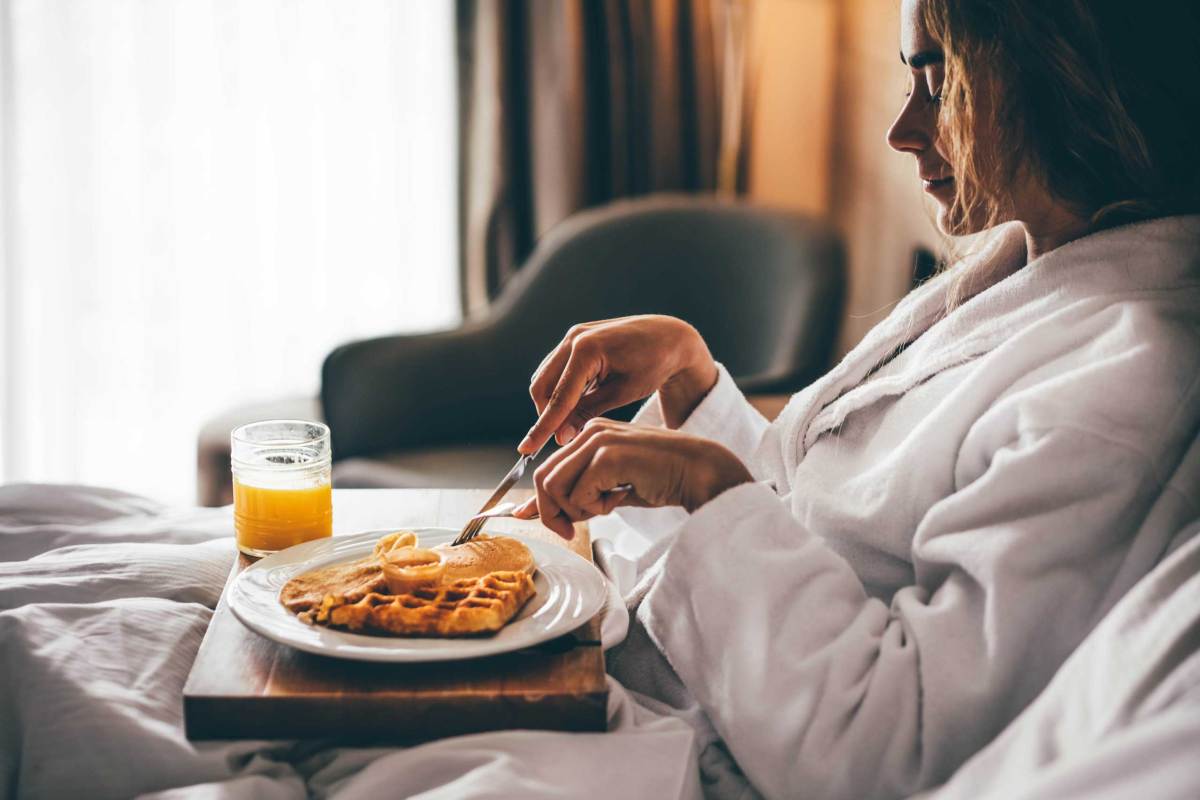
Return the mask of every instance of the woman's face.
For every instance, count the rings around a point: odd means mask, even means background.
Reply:
[[[925,28],[922,12],[925,0],[901,0],[901,58],[909,71],[909,92],[898,116],[887,134],[888,143],[897,151],[913,154],[924,190],[937,202],[937,226],[948,235],[961,235],[979,232],[991,223],[1013,220],[1020,221],[1025,228],[1029,258],[1088,232],[1088,216],[1067,204],[1023,169],[1016,170],[1016,175],[1002,186],[989,187],[956,185],[966,177],[955,175],[943,143],[939,141],[938,120],[941,94],[945,77],[943,48]],[[999,130],[979,122],[969,133],[971,149],[980,154],[987,154],[999,147],[1003,137]],[[965,219],[961,204],[954,203],[956,195],[972,198],[986,197],[1000,207],[987,211],[977,201]],[[991,120],[989,92],[977,92],[975,99],[975,120]]]
[[[924,26],[921,11],[922,0],[903,0],[901,10],[901,59],[909,70],[907,96],[899,114],[887,134],[887,142],[895,150],[912,154],[916,157],[917,172],[924,189],[937,203],[937,225],[945,233],[964,233],[962,221],[949,218],[955,194],[955,175],[944,151],[939,148],[937,120],[944,74],[943,52],[940,44],[929,35]]]

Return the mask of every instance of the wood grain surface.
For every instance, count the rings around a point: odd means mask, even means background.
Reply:
[[[603,653],[599,643],[599,616],[573,633],[529,650],[477,660],[420,664],[386,664],[346,661],[304,653],[268,640],[248,630],[232,615],[221,597],[184,689],[185,729],[190,739],[332,739],[349,742],[417,742],[465,733],[516,728],[588,731],[605,730],[607,695]],[[374,529],[434,526],[460,527],[487,497],[488,491],[415,489],[409,490],[334,490],[334,535]],[[537,523],[501,519],[488,530],[510,531],[566,546],[591,561],[590,541],[585,524],[577,526],[576,538],[567,543]],[[231,578],[252,561],[242,556],[235,563]],[[513,491],[513,499],[529,494]]]

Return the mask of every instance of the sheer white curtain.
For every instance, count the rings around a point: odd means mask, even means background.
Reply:
[[[453,3],[380,0],[0,0],[0,85],[3,89],[0,156],[2,288],[2,479],[97,483],[186,502],[194,491],[195,437],[202,420],[232,405],[317,390],[321,358],[335,345],[351,338],[453,325],[458,319],[455,86]]]

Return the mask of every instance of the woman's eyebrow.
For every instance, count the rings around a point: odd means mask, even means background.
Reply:
[[[915,70],[921,69],[928,65],[940,63],[944,62],[944,56],[942,52],[938,51],[929,50],[919,52],[907,57],[900,51],[900,61]]]

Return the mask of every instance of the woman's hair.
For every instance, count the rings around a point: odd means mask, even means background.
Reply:
[[[1032,179],[1098,229],[1154,217],[1200,211],[1200,3],[1155,0],[925,0],[924,25],[944,50],[946,79],[943,85],[939,133],[958,179],[950,219],[979,221],[987,228],[1009,217],[1006,190],[1020,178]],[[994,146],[975,147],[974,133],[986,129]]]

